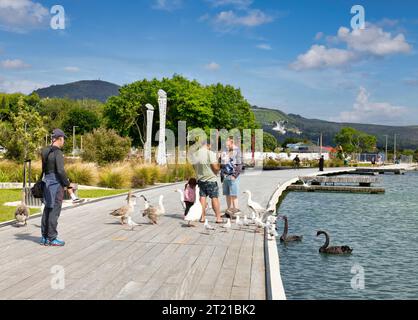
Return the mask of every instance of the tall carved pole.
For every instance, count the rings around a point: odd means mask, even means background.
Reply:
[[[167,95],[165,91],[159,89],[158,94],[158,99],[160,119],[159,142],[159,144],[157,162],[160,165],[166,165],[167,163],[166,146],[166,123],[167,101]]]
[[[145,163],[150,164],[152,159],[151,158],[152,138],[153,117],[154,115],[154,107],[150,104],[146,104],[147,112],[147,124],[146,141],[144,151],[144,155]]]

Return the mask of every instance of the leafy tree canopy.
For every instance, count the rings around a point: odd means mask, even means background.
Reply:
[[[370,152],[375,151],[377,142],[377,138],[375,136],[367,134],[350,127],[346,127],[341,129],[341,130],[335,137],[335,141],[338,145],[342,147],[345,153],[353,153]]]
[[[134,145],[143,145],[145,138],[146,110],[145,106],[148,102],[155,107],[154,126],[154,135],[159,126],[158,105],[158,90],[163,89],[167,94],[168,99],[167,112],[167,127],[176,133],[178,121],[186,121],[188,129],[201,128],[207,131],[212,128],[217,129],[252,129],[257,127],[250,105],[244,98],[239,89],[219,84],[208,86],[204,86],[195,80],[191,81],[180,75],[175,75],[171,78],[138,81],[122,87],[119,96],[111,97],[106,104],[104,114],[107,126],[114,129],[123,136],[130,136],[133,140]]]

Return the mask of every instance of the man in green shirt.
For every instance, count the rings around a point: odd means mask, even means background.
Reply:
[[[200,147],[193,155],[193,164],[197,177],[200,194],[200,199],[203,209],[201,220],[201,222],[204,222],[206,218],[206,201],[208,196],[212,201],[212,207],[216,215],[216,223],[223,223],[221,216],[220,209],[218,180],[217,176],[220,170],[220,166],[216,154],[212,152],[205,141],[201,143]]]

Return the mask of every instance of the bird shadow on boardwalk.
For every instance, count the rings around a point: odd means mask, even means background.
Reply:
[[[16,239],[17,240],[24,241],[28,241],[36,243],[39,243],[40,239],[41,238],[37,237],[31,235],[27,233],[25,234],[16,234],[14,235]]]

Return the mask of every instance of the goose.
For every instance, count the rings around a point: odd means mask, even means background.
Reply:
[[[184,201],[185,197],[184,199],[184,194],[183,190],[179,189],[177,189],[174,191],[180,194],[180,199],[183,209],[186,209],[186,206]]]
[[[284,220],[285,225],[284,226],[284,231],[280,239],[281,242],[289,242],[302,241],[303,237],[304,236],[295,236],[297,235],[288,236],[288,220],[287,216],[283,215],[284,216],[279,216],[279,220]]]
[[[326,239],[325,243],[319,250],[320,253],[331,254],[351,254],[353,250],[353,249],[348,246],[335,246],[329,247],[330,238],[328,233],[324,231],[318,231],[317,233],[317,237],[323,234],[325,235]]]
[[[18,223],[27,226],[27,221],[29,217],[30,212],[27,206],[26,207],[25,195],[25,191],[23,191],[22,194],[21,204],[18,206],[15,212],[15,218]]]
[[[184,220],[188,222],[188,226],[190,227],[194,227],[194,225],[190,223],[200,221],[203,212],[203,208],[199,200],[199,194],[200,190],[198,186],[196,186],[195,190],[196,196],[196,200],[193,206],[191,207],[187,216],[185,216]]]
[[[136,204],[136,196],[130,191],[126,199],[128,204],[124,206],[111,212],[110,215],[121,219],[121,223],[122,225],[126,224],[127,218],[134,212],[134,208]]]
[[[158,207],[155,207],[151,205],[145,196],[141,195],[145,202],[145,208],[143,212],[143,217],[148,217],[148,218],[152,224],[158,224],[158,220],[160,216],[165,214],[165,209],[163,203],[164,196],[160,195],[159,199],[159,203]]]
[[[266,211],[267,210],[258,203],[252,200],[252,195],[251,191],[248,190],[243,193],[248,195],[247,207],[256,214],[256,216],[260,217],[260,215],[265,213]]]

